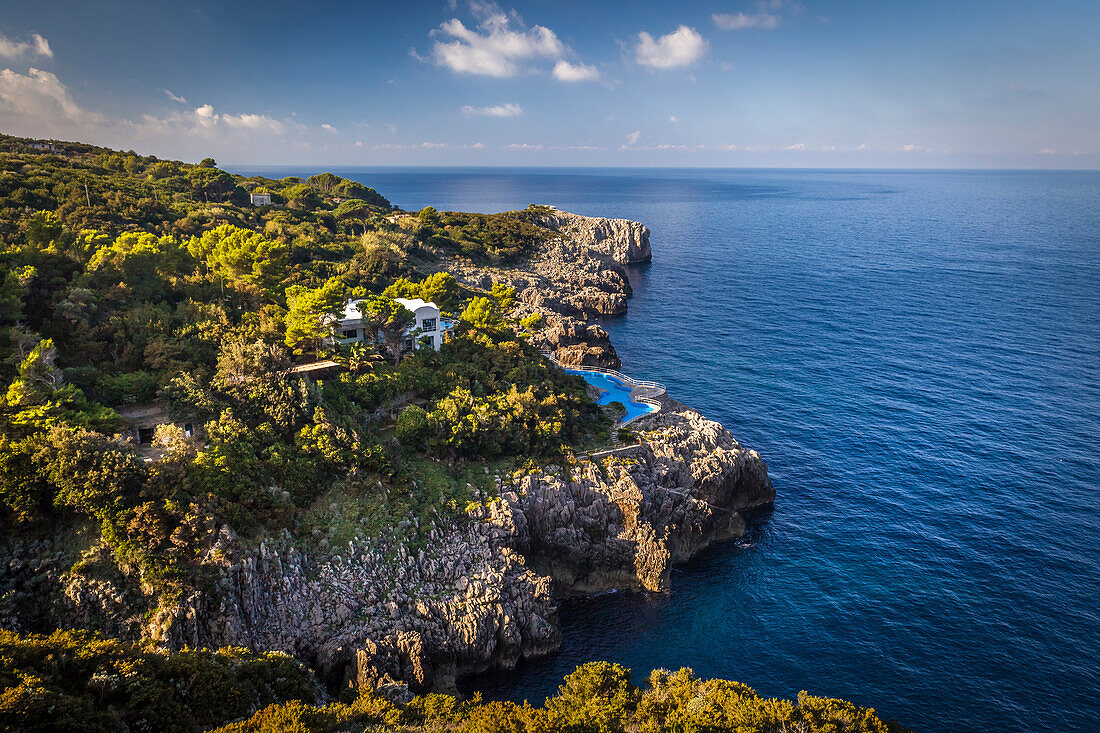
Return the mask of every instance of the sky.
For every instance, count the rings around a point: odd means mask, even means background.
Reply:
[[[638,2],[593,0],[338,2],[168,2],[113,0],[0,0],[0,131],[8,134],[82,141],[192,162],[211,155],[223,165],[717,166],[863,168],[1100,168],[1100,3],[1095,0],[1036,1],[734,0]]]

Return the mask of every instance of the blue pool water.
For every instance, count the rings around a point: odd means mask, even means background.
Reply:
[[[653,263],[630,269],[635,291],[628,316],[604,322],[629,372],[666,383],[671,394],[721,422],[767,459],[778,494],[772,513],[755,518],[743,542],[714,551],[675,572],[670,597],[611,595],[563,608],[564,645],[559,655],[477,683],[489,695],[541,701],[578,662],[599,658],[623,661],[642,679],[652,667],[692,666],[699,674],[744,680],[764,695],[791,697],[801,689],[855,700],[922,731],[1096,731],[1100,707],[1100,173],[648,170],[436,170],[345,171],[404,206],[496,211],[544,201],[580,213],[638,219],[652,228]]]
[[[565,369],[567,373],[576,374],[582,377],[585,381],[603,391],[596,403],[602,406],[608,405],[613,401],[617,401],[625,407],[626,412],[621,421],[624,425],[641,416],[653,412],[656,408],[650,405],[631,400],[632,389],[625,386],[618,380],[606,374],[598,372],[575,369]]]

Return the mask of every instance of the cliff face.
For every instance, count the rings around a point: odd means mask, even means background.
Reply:
[[[625,314],[632,291],[624,264],[650,261],[649,229],[639,223],[626,220],[585,217],[555,210],[542,218],[541,224],[560,233],[562,237],[546,244],[529,260],[519,266],[494,267],[447,260],[439,265],[469,285],[488,289],[495,283],[507,284],[516,290],[519,302],[513,315],[523,317],[536,313],[542,316],[542,326],[534,332],[534,343],[542,350],[553,352],[560,363],[573,366],[621,367],[621,363],[605,330],[589,322],[593,319]]]
[[[286,651],[311,664],[332,684],[453,689],[455,677],[492,668],[512,668],[520,658],[550,653],[560,645],[555,598],[618,589],[668,591],[671,564],[685,561],[710,544],[740,536],[745,527],[740,511],[769,504],[775,496],[764,462],[756,452],[742,447],[721,425],[666,397],[660,412],[631,423],[642,442],[535,471],[493,477],[496,489],[468,508],[464,521],[438,519],[420,529],[428,541],[410,550],[408,520],[377,537],[334,547],[281,534],[252,547],[222,527],[201,559],[207,580],[167,605],[147,595],[131,570],[116,568],[103,548],[84,555],[83,570],[72,567],[85,548],[62,536],[30,543],[0,539],[0,626],[23,631],[65,626],[99,629],[122,638],[147,638],[171,647],[232,645]],[[618,364],[605,330],[584,320],[591,305],[629,296],[629,285],[619,265],[594,245],[564,240],[553,243],[523,268],[502,269],[447,265],[465,280],[487,288],[497,281],[521,286],[517,313],[542,313],[545,324],[536,336],[560,355]]]
[[[614,455],[578,458],[575,464],[497,478],[498,496],[468,510],[468,522],[433,524],[425,547],[409,552],[398,527],[384,537],[331,550],[305,546],[286,535],[266,538],[257,548],[247,548],[225,527],[203,560],[210,581],[171,604],[149,612],[154,603],[124,571],[113,576],[69,571],[76,558],[59,551],[61,543],[9,546],[0,558],[0,583],[7,595],[36,585],[38,595],[24,598],[23,612],[32,605],[41,611],[37,619],[6,606],[0,625],[25,630],[54,625],[93,628],[121,638],[146,638],[172,647],[233,645],[288,652],[313,665],[329,683],[452,689],[456,677],[494,667],[511,668],[520,658],[548,654],[560,645],[555,598],[618,589],[668,591],[671,564],[686,560],[710,544],[739,536],[745,527],[739,511],[771,503],[774,495],[763,460],[753,451],[744,449],[718,424],[670,399],[659,413],[633,424],[644,437],[639,445],[618,449]]]
[[[561,211],[554,210],[540,219],[540,224],[561,233],[566,237],[579,244],[597,250],[620,264],[648,262],[651,258],[650,237],[649,229],[641,223],[623,219],[611,219],[583,216]]]

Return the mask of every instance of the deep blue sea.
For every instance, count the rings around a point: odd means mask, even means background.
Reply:
[[[402,207],[497,211],[546,202],[577,213],[637,219],[652,228],[653,262],[630,270],[635,293],[627,316],[605,323],[629,373],[667,383],[670,393],[720,422],[766,458],[778,494],[773,511],[755,518],[744,541],[715,550],[674,572],[672,593],[665,597],[613,594],[566,606],[561,614],[565,641],[560,654],[475,683],[490,695],[540,701],[580,662],[603,658],[627,664],[640,682],[653,667],[691,666],[698,674],[736,679],[769,696],[793,697],[800,690],[853,700],[921,731],[1100,731],[1100,173],[609,169],[337,169],[372,186]]]

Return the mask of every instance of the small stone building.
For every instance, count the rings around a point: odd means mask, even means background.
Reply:
[[[167,411],[160,403],[145,403],[134,405],[128,405],[116,408],[123,420],[123,436],[128,438],[141,454],[147,458],[159,458],[164,446],[157,445],[155,438],[158,425],[173,424],[182,429],[187,437],[192,438],[197,437],[197,424],[193,422],[172,420]]]

